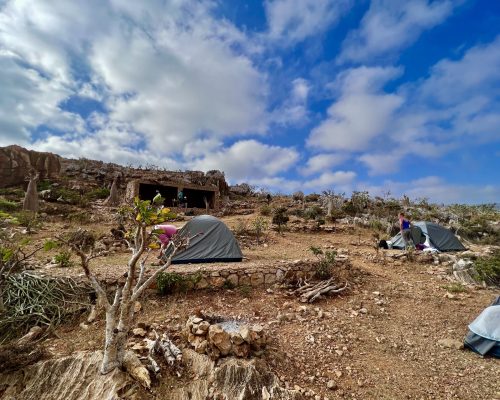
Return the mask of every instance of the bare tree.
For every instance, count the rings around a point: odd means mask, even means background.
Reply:
[[[33,169],[31,169],[28,177],[29,181],[28,187],[25,196],[23,203],[23,210],[35,212],[38,212],[39,208],[38,197],[37,186],[37,182],[40,175]]]
[[[171,264],[171,260],[178,250],[187,247],[190,239],[188,235],[174,236],[165,249],[163,263],[150,276],[146,275],[146,264],[151,251],[156,233],[149,227],[153,224],[165,221],[172,216],[169,210],[148,201],[140,200],[136,198],[133,206],[126,210],[134,226],[126,240],[132,253],[128,263],[128,270],[125,276],[125,282],[117,288],[112,301],[108,298],[107,293],[90,268],[90,264],[93,259],[105,255],[105,253],[95,251],[93,237],[87,231],[79,230],[68,239],[58,238],[71,248],[80,259],[80,264],[105,310],[106,320],[104,356],[100,371],[103,375],[110,372],[117,368],[123,367],[127,340],[129,332],[135,321],[135,303],[161,272],[165,271]]]

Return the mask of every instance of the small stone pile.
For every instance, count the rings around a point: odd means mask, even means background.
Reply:
[[[233,356],[246,358],[261,351],[264,347],[266,343],[266,337],[264,329],[261,325],[253,325],[251,326],[241,322],[232,320],[212,323],[200,317],[190,316],[186,324],[186,334],[188,343],[193,347],[195,351],[201,354],[207,354],[213,360],[226,356]]]

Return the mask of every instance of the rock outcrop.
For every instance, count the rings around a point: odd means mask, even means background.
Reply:
[[[102,352],[76,352],[71,356],[43,361],[9,374],[0,374],[0,398],[7,400],[76,400],[99,399],[116,399],[123,398],[123,394],[127,392],[131,394],[124,398],[130,398],[135,389],[139,390],[137,383],[131,379],[129,375],[117,369],[110,374],[104,375],[99,374],[99,367],[102,361]]]
[[[16,185],[24,184],[29,173],[33,169],[38,173],[41,180],[46,179],[53,179],[59,176],[61,169],[61,158],[57,155],[51,153],[28,150],[22,147],[15,145],[0,148],[0,187],[6,187]]]
[[[207,355],[199,354],[187,348],[182,354],[189,371],[195,378],[184,384],[176,387],[167,397],[171,400],[203,400],[207,399],[234,400],[299,400],[303,398],[299,392],[281,387],[278,378],[267,368],[266,364],[258,359],[247,360],[232,358],[226,358],[220,361],[216,367]]]

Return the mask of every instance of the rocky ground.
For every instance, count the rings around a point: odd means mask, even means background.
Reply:
[[[306,397],[317,399],[500,399],[500,364],[498,359],[484,358],[460,347],[469,323],[499,294],[497,289],[466,288],[450,293],[449,266],[433,264],[432,259],[425,263],[376,256],[371,231],[352,227],[343,227],[331,233],[311,233],[289,232],[282,236],[270,232],[265,244],[247,246],[244,252],[249,261],[261,260],[298,259],[312,256],[309,246],[345,250],[359,278],[345,294],[305,305],[279,287],[257,289],[241,288],[192,292],[162,297],[151,291],[143,301],[137,322],[150,326],[155,323],[159,330],[166,330],[176,342],[182,344],[181,331],[188,317],[200,310],[206,310],[223,316],[240,318],[249,322],[263,324],[272,340],[261,357],[279,378],[283,387],[300,390]],[[51,356],[56,357],[70,354],[77,350],[97,350],[103,346],[104,321],[100,320],[90,325],[80,323],[86,319],[83,315],[81,320],[61,326],[43,344]],[[96,262],[98,273],[107,276],[120,275],[128,255],[119,252]],[[257,215],[246,215],[242,217],[226,217],[224,221],[234,228],[243,219],[251,220]],[[46,270],[75,276],[81,273],[75,266],[63,271],[56,268]],[[39,232],[38,239],[61,230],[64,226],[55,226]],[[168,398],[168,387],[160,385],[156,390],[157,398]],[[108,222],[99,224],[98,230],[104,231],[112,225]],[[140,337],[133,337],[130,346],[142,342]],[[168,384],[175,385],[174,377]]]

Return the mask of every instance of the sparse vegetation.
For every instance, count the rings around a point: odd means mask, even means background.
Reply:
[[[268,226],[268,223],[264,218],[260,217],[256,217],[252,222],[253,227],[257,241],[257,244],[260,244],[260,240],[263,233],[267,230]]]
[[[456,282],[454,283],[453,283],[446,285],[443,286],[444,289],[451,293],[462,293],[467,291],[467,288],[462,283]]]
[[[281,207],[274,210],[272,221],[273,224],[277,225],[279,234],[280,233],[281,235],[283,231],[283,227],[288,223],[289,219],[288,215],[287,214],[287,210],[285,207]]]
[[[336,251],[328,251],[330,250],[324,251],[316,246],[310,246],[310,251],[319,259],[319,263],[315,271],[315,278],[322,280],[329,279],[332,275],[332,269],[334,265],[336,255],[337,255]]]
[[[21,204],[17,202],[10,201],[2,197],[0,197],[0,211],[6,212],[8,213],[16,211],[20,209]]]
[[[270,216],[272,213],[272,209],[269,205],[265,204],[260,207],[260,214],[263,216]]]
[[[497,249],[491,256],[483,258],[479,258],[474,261],[474,268],[476,272],[476,276],[474,278],[479,282],[484,282],[490,285],[500,286],[500,250]]]
[[[196,274],[187,276],[176,273],[163,272],[158,275],[156,281],[159,294],[164,295],[164,296],[179,292],[186,292],[196,286],[196,285],[202,278],[201,273]]]
[[[59,267],[63,268],[67,268],[72,266],[73,264],[71,261],[71,252],[66,250],[63,250],[54,256],[54,263],[58,265]]]

